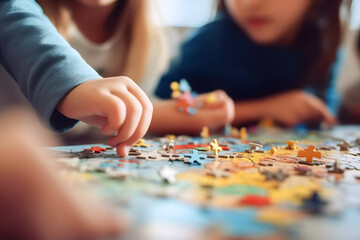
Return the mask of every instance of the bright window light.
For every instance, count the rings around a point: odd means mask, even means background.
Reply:
[[[350,28],[353,29],[359,29],[360,27],[360,0],[353,0],[352,6],[351,9],[351,13]]]
[[[215,4],[215,0],[155,0],[155,4],[156,4],[160,14],[160,17],[165,25],[169,26],[184,27],[199,27],[207,23],[211,19]]]

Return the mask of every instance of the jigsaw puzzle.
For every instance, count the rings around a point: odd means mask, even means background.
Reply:
[[[134,218],[135,231],[133,239],[210,239],[209,236],[216,237],[211,239],[270,239],[359,239],[360,231],[357,226],[360,220],[360,152],[359,147],[360,127],[340,127],[327,131],[299,133],[268,127],[262,127],[252,131],[240,130],[237,137],[233,135],[235,130],[229,131],[232,136],[210,136],[207,129],[203,130],[202,137],[172,136],[139,140],[129,152],[129,157],[119,159],[115,149],[105,145],[60,147],[52,149],[62,154],[59,160],[74,177],[97,186],[104,195],[112,202],[117,202],[120,207],[127,209]],[[177,236],[170,235],[176,232]]]

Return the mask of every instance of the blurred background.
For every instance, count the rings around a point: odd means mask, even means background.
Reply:
[[[171,46],[172,57],[176,55],[177,49],[184,39],[193,31],[213,19],[215,15],[217,0],[212,0],[152,0],[160,16],[160,19],[166,27]],[[359,61],[355,51],[355,43],[354,43],[360,28],[360,0],[352,0],[350,13],[345,5],[348,1],[344,1],[344,6],[341,11],[341,15],[345,24],[349,22],[349,29],[345,29],[346,33],[344,37],[343,47],[344,57],[345,61],[340,73],[338,86],[340,93],[344,93],[347,88],[360,79],[360,74]]]
[[[164,26],[166,35],[168,39],[170,55],[173,59],[178,54],[178,50],[185,39],[201,26],[212,20],[215,16],[217,4],[218,0],[149,0],[153,8],[154,15],[158,21],[159,25]],[[341,10],[341,14],[344,25],[344,35],[342,48],[344,63],[341,69],[337,88],[338,87],[340,94],[344,94],[354,83],[360,81],[360,63],[355,50],[355,40],[359,32],[360,26],[360,0],[344,0],[344,5]],[[16,103],[23,103],[28,104],[16,85],[10,78],[9,74],[0,65],[0,75],[3,89],[5,89],[4,94],[0,94],[0,104],[9,101]],[[351,5],[350,9],[347,5]],[[86,138],[87,142],[90,139]]]
[[[213,19],[215,15],[217,0],[150,0],[156,15],[158,16],[159,24],[165,25],[166,32],[172,57],[176,56],[178,48],[185,39],[196,29]],[[359,61],[356,55],[354,42],[360,27],[360,0],[352,0],[350,13],[344,5],[341,14],[345,24],[349,22],[343,42],[344,56],[345,61],[341,70],[338,85],[340,93],[343,93],[351,84],[360,79],[360,74]],[[2,78],[4,89],[8,89],[5,96],[0,96],[0,102],[5,99],[13,99],[14,102],[20,102],[24,101],[24,97],[19,94],[18,87],[10,80],[6,81],[9,77],[8,73],[0,66],[0,75]]]

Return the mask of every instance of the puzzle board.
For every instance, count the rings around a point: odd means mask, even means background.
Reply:
[[[133,218],[131,231],[125,236],[130,239],[299,239],[360,239],[360,152],[359,147],[360,127],[350,126],[319,132],[299,132],[287,131],[274,128],[261,128],[249,133],[246,140],[230,137],[218,136],[208,138],[177,136],[172,147],[168,137],[147,139],[132,148],[130,157],[118,158],[115,150],[106,145],[93,145],[71,146],[51,148],[61,155],[57,160],[65,165],[65,170],[71,177],[84,182],[98,189],[106,200],[104,204],[114,204],[118,207],[127,211]],[[315,146],[315,151],[321,152],[321,158],[314,158],[312,163],[307,163],[305,157],[298,157],[299,151],[303,151],[311,145]],[[222,149],[216,157],[211,149],[205,149],[212,140],[216,138]],[[284,143],[290,140],[298,141],[298,144],[288,145]],[[348,149],[339,149],[348,143]],[[259,147],[249,148],[254,144]]]

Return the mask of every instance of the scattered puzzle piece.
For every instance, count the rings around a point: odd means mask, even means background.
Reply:
[[[169,141],[177,139],[176,138],[176,136],[174,135],[167,135],[165,136]]]
[[[185,163],[192,164],[197,163],[195,164],[201,165],[201,164],[200,160],[202,159],[206,159],[206,155],[204,154],[199,154],[197,150],[190,150],[190,152],[189,153],[185,153],[184,156],[185,157],[189,159],[186,159],[186,163],[184,160]]]
[[[247,129],[244,127],[243,126],[240,130],[240,138],[243,142],[244,141],[247,139]]]
[[[266,196],[254,195],[246,195],[240,200],[240,204],[250,206],[260,207],[267,206],[271,204],[270,198]]]
[[[231,130],[231,137],[237,138],[239,135],[239,131],[236,127],[232,127]]]
[[[218,156],[218,153],[223,150],[220,146],[219,148],[219,146],[216,139],[213,139],[211,143],[210,142],[210,146],[207,147],[207,151],[212,151],[214,156]]]
[[[336,145],[339,146],[341,151],[348,151],[350,147],[351,148],[352,147],[348,142],[344,141],[342,142],[344,143],[338,144]]]
[[[105,148],[97,147],[99,146],[94,146],[89,149],[84,149],[84,151],[86,151],[96,153],[101,153],[107,150]]]
[[[210,136],[209,132],[209,128],[206,126],[205,125],[202,129],[201,133],[200,134],[201,137],[204,138],[209,138]]]
[[[139,139],[136,144],[133,145],[136,147],[148,147],[148,145],[146,144],[144,139]]]
[[[259,150],[263,148],[263,147],[262,145],[257,143],[252,142],[248,144],[250,145],[250,149],[245,150],[246,153],[254,153],[254,152]],[[262,150],[261,152],[263,152]]]
[[[171,140],[168,145],[167,150],[169,153],[173,153],[174,151],[175,144],[174,140]]]
[[[296,150],[298,148],[297,143],[298,145],[298,141],[291,140],[284,142],[289,145],[286,147],[286,149],[291,150]]]
[[[174,81],[174,83],[173,81],[170,85],[171,91],[172,89],[172,95],[171,93],[172,98],[177,99],[182,93],[179,88],[179,83]]]
[[[279,170],[275,172],[265,171],[262,172],[263,175],[265,175],[265,178],[267,181],[272,180],[281,181],[285,180],[288,176],[288,175],[284,173],[282,169]]]
[[[217,101],[217,97],[216,94],[212,93],[210,94],[208,94],[205,101],[207,104],[212,104],[216,102]]]
[[[159,169],[158,174],[166,183],[172,184],[176,183],[176,176],[177,172],[173,169],[170,167],[166,165],[164,165]]]
[[[315,146],[311,145],[307,147],[309,148],[303,150],[299,150],[298,155],[298,157],[304,157],[306,158],[306,162],[310,163],[312,162],[314,157],[318,158],[319,160],[321,157],[321,153],[318,151],[313,151],[316,149]]]
[[[341,168],[338,160],[336,159],[334,163],[332,168],[328,170],[330,173],[336,173],[340,174],[344,173],[344,169]]]
[[[316,190],[310,197],[305,199],[302,206],[303,209],[313,214],[314,214],[318,215],[323,213],[324,207],[326,206],[327,202],[322,199],[320,195]]]
[[[271,151],[270,149],[271,154],[276,154],[278,148],[274,146],[272,146]]]
[[[224,136],[230,136],[231,134],[231,128],[232,128],[230,124],[226,124],[224,128]]]

